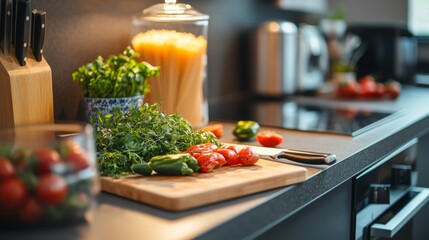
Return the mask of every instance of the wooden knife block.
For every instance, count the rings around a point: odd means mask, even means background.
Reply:
[[[20,125],[50,123],[54,121],[53,106],[52,75],[50,66],[43,57],[42,62],[37,62],[32,55],[28,54],[25,66],[21,66],[13,55],[7,56],[0,52],[0,128],[5,127],[12,127]]]

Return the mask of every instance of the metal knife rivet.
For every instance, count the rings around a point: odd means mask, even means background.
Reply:
[[[24,46],[25,47],[27,47],[27,43],[25,41]]]
[[[29,21],[30,19],[30,17],[28,16],[26,16],[26,21]]]
[[[11,12],[9,11],[7,11],[7,15],[10,16],[11,14]]]
[[[45,28],[45,24],[42,24],[41,28]]]

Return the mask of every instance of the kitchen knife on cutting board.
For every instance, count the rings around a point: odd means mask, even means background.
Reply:
[[[15,55],[20,65],[23,66],[26,64],[26,59],[27,51],[29,43],[30,27],[31,12],[30,8],[31,0],[19,0],[17,6],[16,20],[15,37]]]
[[[32,15],[32,24],[31,39],[31,43],[33,54],[36,60],[40,62],[41,60],[42,62],[43,52],[43,46],[45,37],[46,21],[46,12],[42,11],[33,10]]]
[[[285,149],[271,148],[266,147],[250,146],[254,149],[261,159],[285,163],[307,167],[319,168],[324,169],[328,167],[334,163],[337,159],[336,155],[331,153],[326,153],[306,151],[289,149]],[[241,145],[237,145],[240,147]]]
[[[11,13],[12,4],[11,0],[1,0],[0,8],[0,16],[1,20],[0,21],[0,47],[5,55],[9,55],[10,54],[11,28],[11,24],[12,18]]]

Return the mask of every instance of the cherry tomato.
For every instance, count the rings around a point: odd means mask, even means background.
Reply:
[[[26,201],[18,213],[18,219],[23,223],[32,223],[36,221],[42,216],[43,210],[41,206],[36,200],[35,198],[31,197],[26,200]]]
[[[376,92],[375,90],[374,97],[379,98],[383,97],[385,93],[384,86],[384,84],[382,83],[377,83]]]
[[[339,97],[344,98],[355,98],[359,96],[361,91],[360,86],[356,81],[347,81],[340,83],[339,87],[338,85],[337,93]]]
[[[362,77],[359,81],[359,83],[361,87],[361,95],[364,97],[373,97],[376,93],[377,89],[377,85],[376,81],[373,76],[369,75]]]
[[[9,178],[2,181],[0,185],[0,208],[5,209],[9,208],[10,209],[15,209],[21,206],[25,201],[27,197],[28,193],[27,189],[25,185],[22,181],[17,178]]]
[[[250,147],[246,147],[242,149],[241,149],[239,153],[238,152],[238,157],[242,165],[254,165],[259,159],[259,157],[254,149]]]
[[[194,145],[190,147],[185,151],[190,154],[195,158],[198,159],[202,154],[214,152],[212,151],[218,148],[215,144],[211,143],[206,143],[204,144],[200,144]]]
[[[59,153],[56,151],[50,148],[39,148],[34,151],[33,154],[37,159],[38,160],[37,167],[38,171],[40,174],[47,173],[51,172],[52,165],[61,162]]]
[[[396,99],[400,94],[401,90],[401,85],[399,82],[391,80],[391,81],[386,82],[384,86],[385,93],[388,97],[392,99]]]
[[[208,161],[204,162],[204,163],[200,165],[200,171],[204,173],[207,173],[213,171],[213,170],[218,164],[219,163],[215,161],[209,162],[211,161]]]
[[[262,131],[257,133],[256,138],[259,143],[263,146],[268,147],[274,147],[282,143],[283,141],[283,136],[272,131],[268,131],[268,130],[266,131]]]
[[[15,176],[15,171],[14,167],[10,161],[5,158],[0,157],[0,179],[4,179],[9,178]]]
[[[236,153],[238,154],[239,150],[240,150],[237,146],[233,145],[225,145],[220,148],[224,148],[232,150]]]
[[[66,162],[70,163],[75,171],[79,171],[88,168],[90,165],[87,154],[82,147],[78,144],[74,142],[69,142],[65,144],[66,149],[63,154]]]
[[[221,154],[216,152],[212,152],[210,153],[205,153],[198,157],[197,160],[201,168],[200,170],[203,172],[209,172],[213,170],[215,168],[223,166],[226,162],[225,157]]]
[[[223,125],[221,124],[213,124],[202,128],[203,132],[204,131],[212,132],[217,138],[221,138],[223,134]]]
[[[37,198],[47,205],[55,205],[59,204],[63,201],[66,196],[68,188],[66,182],[63,177],[55,174],[45,174],[40,177],[39,182],[35,189]]]
[[[218,153],[222,154],[224,157],[226,161],[225,165],[229,165],[228,166],[239,164],[240,162],[238,158],[238,154],[233,150],[225,148],[221,148],[214,150]]]

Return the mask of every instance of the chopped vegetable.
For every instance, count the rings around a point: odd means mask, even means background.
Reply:
[[[151,157],[168,154],[175,154],[183,152],[191,146],[203,143],[213,143],[219,145],[219,140],[211,132],[195,131],[187,120],[177,114],[168,115],[162,112],[158,104],[151,105],[146,103],[140,108],[133,108],[125,112],[115,109],[113,113],[106,115],[98,114],[98,121],[92,120],[94,125],[97,150],[98,167],[101,176],[117,177],[132,173],[131,168],[133,164],[150,161]]]
[[[259,159],[259,157],[254,148],[248,147],[241,149],[238,154],[238,159],[239,159],[241,164],[246,165],[254,165]]]
[[[258,132],[256,136],[257,141],[263,146],[268,147],[274,147],[282,143],[283,141],[283,136],[279,134],[272,131],[266,130],[267,131]]]
[[[212,132],[217,138],[221,138],[223,134],[223,125],[221,124],[211,124],[213,125],[208,125],[202,128],[201,130],[206,131]]]
[[[248,141],[253,139],[256,135],[259,129],[259,125],[256,121],[252,121],[251,120],[247,121],[238,121],[233,131],[233,135],[240,141]]]

